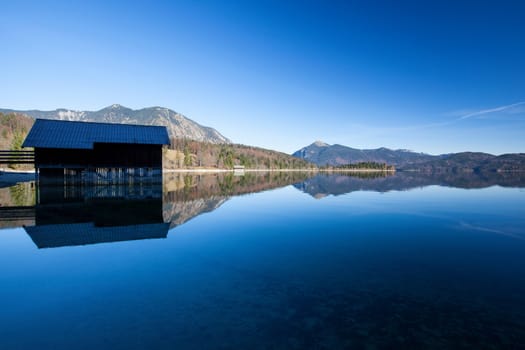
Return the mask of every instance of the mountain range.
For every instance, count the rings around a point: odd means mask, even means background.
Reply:
[[[358,149],[336,144],[330,145],[321,141],[316,141],[310,145],[302,148],[292,155],[320,166],[335,166],[363,162],[385,163],[389,165],[393,165],[399,170],[413,170],[433,172],[466,171],[482,172],[493,171],[525,170],[525,153],[507,154],[498,156],[479,152],[466,152],[436,155],[432,155],[405,150],[394,150],[382,147],[375,149]]]
[[[361,162],[371,162],[384,163],[397,166],[408,164],[418,163],[433,160],[436,156],[404,150],[392,150],[384,147],[376,149],[358,149],[336,144],[330,145],[321,141],[317,141],[293,153],[293,156],[304,159],[320,166],[335,166]]]
[[[445,172],[456,171],[469,172],[506,171],[525,170],[525,153],[497,155],[477,152],[467,152],[436,155],[425,154],[402,149],[394,150],[383,147],[375,149],[357,149],[338,144],[330,145],[321,141],[317,141],[293,153],[292,157],[278,152],[253,148],[248,146],[238,150],[218,148],[215,159],[204,159],[203,149],[209,149],[204,145],[184,144],[179,153],[188,153],[176,158],[186,166],[202,166],[208,161],[208,166],[216,166],[221,160],[250,167],[286,168],[299,166],[300,168],[311,167],[307,162],[320,166],[335,166],[363,162],[384,163],[395,166],[397,170],[412,170],[432,172]],[[162,125],[167,127],[170,137],[179,140],[190,140],[219,146],[232,144],[230,140],[213,128],[201,125],[181,114],[164,107],[152,107],[135,110],[115,104],[97,111],[78,111],[66,109],[57,109],[52,111],[0,109],[0,131],[2,138],[0,143],[1,149],[15,149],[13,145],[24,138],[36,118],[62,120],[152,125]],[[304,163],[297,163],[296,157],[302,159]],[[172,145],[173,150],[178,148]]]
[[[203,142],[207,142],[216,144],[231,143],[231,141],[216,130],[210,127],[203,126],[181,114],[167,108],[161,107],[152,107],[135,110],[117,104],[112,105],[97,111],[78,111],[66,109],[57,109],[52,111],[0,109],[0,113],[7,114],[5,115],[14,113],[28,116],[32,118],[93,122],[120,123],[150,125],[159,125],[166,126],[170,137],[179,138],[185,138]]]

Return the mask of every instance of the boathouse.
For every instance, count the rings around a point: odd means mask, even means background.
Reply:
[[[35,156],[35,169],[42,175],[56,175],[65,174],[67,170],[80,171],[103,169],[110,169],[120,172],[124,169],[162,169],[162,147],[169,144],[169,138],[165,126],[154,126],[68,121],[37,119],[22,145],[24,147],[33,147]]]

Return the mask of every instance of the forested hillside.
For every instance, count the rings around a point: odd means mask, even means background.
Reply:
[[[284,153],[250,146],[235,144],[215,144],[184,139],[172,139],[170,149],[165,152],[164,161],[164,168],[170,169],[203,167],[208,168],[232,169],[234,165],[242,165],[249,169],[311,169],[316,167],[316,166],[302,159],[294,157]]]
[[[0,112],[0,150],[21,150],[22,143],[34,122],[32,118],[24,115],[13,113],[4,114]],[[12,164],[8,166],[4,164],[0,164],[0,168],[7,167],[14,169],[22,169],[26,170],[34,168],[32,165],[24,164],[21,165],[17,164]]]
[[[6,114],[0,113],[0,150],[16,150],[20,149],[24,139],[33,124],[34,120],[28,116],[12,113]]]

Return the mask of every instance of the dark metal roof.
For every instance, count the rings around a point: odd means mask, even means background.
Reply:
[[[86,149],[93,149],[94,143],[115,143],[138,144],[166,145],[170,143],[166,127],[162,126],[150,126],[126,124],[96,123],[88,122],[68,121],[37,119],[22,145],[24,147],[49,148]]]

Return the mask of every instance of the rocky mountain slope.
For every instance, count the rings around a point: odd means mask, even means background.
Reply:
[[[135,110],[116,104],[115,104],[97,111],[77,111],[65,109],[59,109],[52,111],[28,110],[23,111],[19,110],[0,109],[0,112],[6,114],[13,114],[26,115],[34,119],[38,118],[47,119],[95,122],[119,123],[152,125],[162,125],[167,127],[170,137],[182,138],[218,144],[225,143],[230,143],[231,141],[216,130],[210,127],[203,126],[188,118],[181,114],[167,108],[159,107],[152,107]]]

